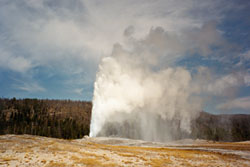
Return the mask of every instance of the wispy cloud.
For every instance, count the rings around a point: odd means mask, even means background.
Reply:
[[[0,0],[0,69],[6,69],[29,76],[31,81],[29,84],[19,83],[14,86],[20,90],[29,92],[42,91],[46,89],[38,84],[42,79],[39,75],[48,76],[52,74],[54,77],[58,77],[64,82],[61,83],[62,89],[70,86],[70,91],[79,94],[85,90],[85,87],[89,87],[93,84],[96,72],[101,58],[109,56],[115,43],[119,43],[127,49],[131,49],[128,43],[139,40],[138,45],[145,46],[141,41],[163,45],[158,49],[159,53],[166,55],[160,64],[165,66],[191,54],[205,55],[208,60],[213,59],[218,60],[223,57],[226,60],[231,60],[231,55],[226,52],[218,52],[218,50],[230,49],[231,46],[225,38],[223,29],[216,25],[222,23],[224,18],[229,16],[225,13],[233,10],[241,10],[248,7],[237,3],[239,2],[232,0],[228,1],[224,0],[220,0],[216,1],[212,0],[201,1],[197,0],[177,0],[173,1],[163,0],[151,1],[153,0],[140,0],[136,1],[130,0],[125,1],[107,0],[76,0],[70,1],[64,0],[56,1],[41,0],[37,1],[31,0]],[[211,77],[216,79],[216,83],[205,84],[207,92],[217,90],[218,94],[222,94],[233,87],[242,85],[235,76],[222,70],[214,72],[223,73]],[[241,57],[240,64],[244,64],[247,60],[249,63],[249,52],[244,52]],[[145,51],[140,54],[153,54],[152,50],[155,49],[153,45],[146,48],[138,48]],[[155,53],[148,61],[154,62]],[[143,39],[151,30],[151,33],[148,39]],[[249,77],[244,77],[245,83],[249,83]],[[126,32],[124,37],[124,30],[131,30]],[[38,71],[46,68],[46,72],[42,71]],[[162,39],[157,37],[162,35]],[[241,53],[237,53],[236,57]]]
[[[19,83],[14,84],[11,86],[15,89],[23,91],[30,93],[41,92],[45,92],[46,90],[46,89],[37,83],[35,82],[27,82],[19,81]]]
[[[5,69],[9,69],[13,71],[18,72],[24,73],[31,69],[32,67],[32,62],[27,59],[23,57],[19,56],[13,55],[10,53],[4,50],[2,49],[4,48],[0,48],[0,67]]]
[[[250,110],[250,96],[246,96],[248,97],[235,98],[237,99],[230,100],[224,103],[218,105],[217,108],[217,109],[222,110],[228,110],[237,109]]]
[[[72,91],[78,95],[82,95],[83,93],[83,88],[77,88]]]
[[[114,43],[119,42],[123,43],[123,32],[126,27],[133,25],[137,31],[133,34],[137,39],[146,35],[151,27],[160,26],[170,32],[175,32],[177,35],[193,29],[202,27],[203,24],[211,20],[219,21],[222,17],[223,10],[227,8],[219,8],[220,5],[226,6],[221,2],[208,1],[196,3],[196,0],[180,1],[165,1],[161,0],[156,3],[151,1],[115,1],[111,0],[99,1],[90,1],[76,0],[70,3],[66,1],[62,1],[55,3],[44,0],[37,2],[29,0],[12,1],[10,2],[5,0],[1,2],[0,11],[0,22],[3,27],[0,35],[5,35],[7,39],[0,41],[9,46],[4,48],[11,53],[19,50],[19,59],[28,60],[26,66],[30,65],[35,66],[40,65],[45,66],[50,65],[59,68],[65,66],[69,63],[76,64],[80,61],[98,61],[102,56],[106,56],[110,54]],[[200,46],[200,50],[203,54],[209,52],[207,44],[219,42],[215,32],[211,26],[207,26],[201,33],[196,41]],[[10,64],[16,60],[9,60]],[[203,14],[203,10],[209,13]],[[11,44],[6,41],[14,41]],[[105,24],[102,23],[105,19]]]

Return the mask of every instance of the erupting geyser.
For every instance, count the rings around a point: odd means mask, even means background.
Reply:
[[[194,95],[195,91],[191,74],[187,69],[170,65],[172,60],[184,52],[179,48],[181,44],[175,36],[170,35],[161,28],[150,29],[149,33],[143,40],[137,40],[130,35],[126,36],[127,41],[127,46],[118,44],[114,45],[113,51],[110,57],[104,57],[99,67],[99,71],[97,74],[94,89],[93,106],[90,133],[90,137],[101,136],[115,136],[133,138],[154,141],[163,141],[170,140],[178,136],[180,132],[184,134],[190,132],[190,126],[191,120],[195,118],[198,112],[202,110],[202,104],[200,98]],[[171,62],[167,64],[162,65],[162,61]]]

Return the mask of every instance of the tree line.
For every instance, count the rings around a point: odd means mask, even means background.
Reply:
[[[11,98],[13,99],[0,98],[0,135],[7,134],[27,134],[51,137],[69,139],[81,138],[85,135],[89,135],[92,104],[93,103],[84,101],[58,100],[23,99]],[[181,133],[178,127],[178,123],[174,122],[174,127],[171,131],[176,140],[184,138],[203,139],[218,141],[239,141],[250,140],[250,115],[236,114],[238,115],[215,115],[204,112],[201,112],[199,117],[191,122],[191,134]],[[120,132],[123,128],[116,127]]]
[[[232,142],[250,140],[250,115],[246,114],[229,114],[215,115],[204,112],[201,112],[199,117],[195,120],[192,122],[192,126],[191,127],[192,131],[190,135],[192,138],[196,138],[209,140],[218,141],[234,141]]]
[[[29,99],[5,99],[1,98],[0,101],[0,134],[28,134],[59,138],[70,139],[81,138],[85,135],[89,135],[90,122],[91,110],[92,106],[91,102],[80,101],[62,100],[51,100]]]

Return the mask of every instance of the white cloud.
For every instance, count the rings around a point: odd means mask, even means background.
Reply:
[[[230,100],[224,103],[218,105],[217,108],[217,109],[222,110],[228,110],[237,109],[250,110],[250,96],[246,97],[237,98],[232,100]]]
[[[242,71],[225,74],[221,75],[223,74],[212,72],[210,68],[204,67],[200,67],[199,66],[197,75],[194,76],[194,89],[196,92],[200,92],[205,95],[211,96],[226,97],[234,97],[236,96],[239,89],[246,86],[249,86],[249,80],[248,82],[249,77],[249,73]]]
[[[22,82],[24,83],[16,84],[13,85],[14,89],[17,89],[31,93],[36,92],[43,92],[47,90],[41,86],[37,83],[33,82],[35,83],[26,83]]]
[[[214,45],[221,47],[225,47],[227,43],[222,36],[222,32],[218,30],[215,23],[221,21],[224,17],[223,13],[233,7],[232,3],[227,1],[222,0],[218,1],[210,0],[205,1],[191,0],[181,1],[183,0],[159,0],[155,1],[149,0],[127,1],[105,0],[77,0],[69,1],[65,0],[57,1],[39,0],[41,1],[29,0],[15,0],[11,1],[3,0],[0,3],[0,36],[1,48],[7,53],[1,55],[0,67],[5,68],[24,73],[28,71],[32,71],[34,67],[40,66],[54,68],[51,71],[61,72],[74,77],[75,72],[85,73],[84,78],[94,78],[96,69],[101,58],[110,55],[114,44],[119,43],[125,48],[129,50],[129,43],[134,40],[139,41],[137,44],[137,49],[141,50],[137,56],[143,55],[145,59],[137,58],[147,63],[156,64],[158,60],[162,66],[166,66],[185,56],[190,52],[192,53],[197,52],[203,55],[209,55],[212,51],[211,46]],[[240,83],[233,78],[228,77],[221,80],[217,78],[215,84],[211,82],[204,89],[208,92],[219,90],[216,92],[226,92],[224,87],[232,87]],[[247,76],[244,81],[249,82]],[[163,59],[157,59],[163,55]],[[124,34],[125,29],[128,31]],[[148,39],[144,39],[146,35]]]
[[[242,67],[240,68],[244,67],[245,64],[249,64],[250,62],[250,50],[247,50],[247,51],[237,56],[240,58],[240,59],[238,63],[237,62],[236,67]]]
[[[249,74],[244,77],[244,81],[246,86],[250,86],[250,74]]]
[[[82,95],[83,93],[83,88],[77,88],[72,91],[78,95]]]
[[[18,72],[24,73],[28,71],[28,70],[32,68],[32,66],[31,62],[27,59],[23,57],[19,56],[13,56],[12,54],[5,51],[0,48],[0,67],[7,69],[9,69]]]
[[[243,59],[250,60],[250,50],[247,51],[243,54],[242,55]]]
[[[75,0],[70,3],[66,1],[56,1],[55,3],[45,0],[40,1],[24,0],[21,1],[12,1],[7,3],[3,3],[0,8],[1,12],[0,21],[7,31],[1,32],[9,37],[11,41],[15,41],[14,45],[7,48],[10,53],[17,46],[26,53],[19,55],[25,59],[28,57],[31,65],[39,65],[60,64],[66,66],[65,59],[69,62],[90,61],[99,61],[100,57],[109,55],[114,43],[123,41],[123,33],[125,28],[131,25],[135,27],[134,38],[140,38],[146,35],[151,27],[162,26],[167,32],[173,32],[178,35],[195,28],[200,28],[206,22],[210,20],[220,21],[223,9],[218,7],[221,3],[210,1],[196,3],[196,0],[179,1],[166,1],[162,0],[156,1],[119,1],[107,0],[103,1],[93,0],[89,1],[81,0]],[[218,41],[209,27],[202,31],[203,36],[201,40],[197,40],[201,47],[201,52],[209,52],[207,44]],[[217,9],[209,12],[208,8],[211,9]],[[210,13],[203,14],[203,10]]]
[[[240,87],[244,84],[243,77],[243,76],[235,74],[229,74],[215,80],[213,80],[209,83],[207,87],[207,91],[212,93],[216,95],[223,95],[227,94],[232,91],[232,89],[236,87],[236,88]]]

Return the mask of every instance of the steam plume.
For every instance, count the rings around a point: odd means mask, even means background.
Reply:
[[[129,41],[130,47],[125,48],[119,44],[114,45],[112,56],[103,58],[99,68],[96,78],[94,94],[90,136],[105,136],[114,135],[122,137],[137,138],[146,140],[161,141],[172,139],[174,130],[172,125],[179,130],[186,133],[190,132],[190,122],[202,108],[202,103],[194,94],[192,87],[192,78],[190,72],[184,68],[178,67],[173,67],[169,66],[164,68],[158,68],[163,58],[172,58],[168,56],[177,56],[181,49],[177,49],[180,45],[177,39],[167,35],[165,31],[161,28],[151,29],[148,36],[142,40],[136,40],[131,37]],[[166,50],[170,47],[176,47],[173,49]]]
[[[174,34],[166,31],[162,27],[152,28],[144,39],[137,39],[133,37],[134,29],[131,25],[124,31],[125,43],[114,45],[112,54],[108,57],[103,58],[99,66],[99,72],[97,73],[94,91],[92,116],[91,121],[90,136],[115,136],[133,138],[154,141],[163,141],[187,137],[191,131],[191,123],[198,115],[203,108],[203,104],[213,97],[233,98],[237,93],[240,86],[246,84],[245,74],[241,72],[237,72],[221,75],[214,74],[210,72],[209,68],[201,66],[197,66],[195,71],[190,71],[183,67],[179,67],[176,62],[191,53],[197,53],[201,56],[207,56],[212,52],[211,48],[216,46],[218,51],[226,50],[229,45],[218,32],[214,22],[210,22],[205,24],[195,32]]]

